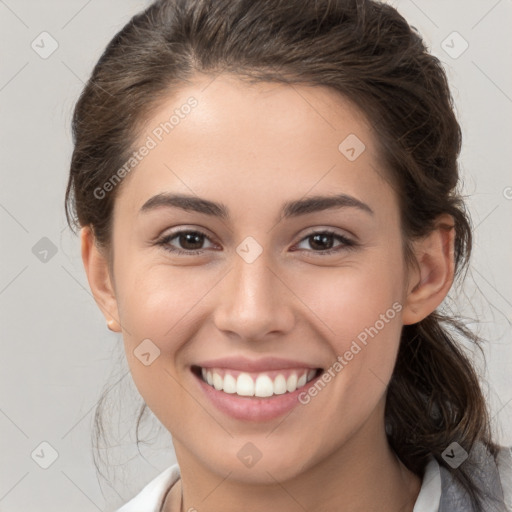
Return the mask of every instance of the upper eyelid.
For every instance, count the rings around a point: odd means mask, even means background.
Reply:
[[[191,228],[179,228],[174,231],[158,236],[156,240],[168,239],[172,239],[184,233],[195,233],[199,234],[203,236],[212,242],[215,242],[215,237],[210,235],[202,228],[195,228],[189,227]]]

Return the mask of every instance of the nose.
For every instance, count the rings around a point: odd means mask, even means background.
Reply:
[[[288,289],[282,276],[272,268],[269,259],[264,251],[256,260],[249,263],[235,253],[233,265],[223,280],[218,291],[218,300],[214,314],[214,323],[220,331],[234,335],[244,340],[254,340],[262,339],[271,334],[282,334],[291,330],[294,322],[293,305],[293,293]]]

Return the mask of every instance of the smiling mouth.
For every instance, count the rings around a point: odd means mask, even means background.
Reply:
[[[248,372],[222,368],[203,368],[199,366],[192,366],[191,370],[197,377],[210,386],[218,391],[243,397],[271,397],[275,395],[281,395],[294,392],[303,387],[322,373],[323,369],[302,368],[290,369],[274,370],[266,372]]]

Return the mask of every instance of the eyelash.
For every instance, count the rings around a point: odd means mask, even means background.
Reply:
[[[327,256],[341,251],[342,250],[350,250],[356,248],[357,243],[340,234],[328,229],[316,231],[310,233],[301,239],[299,243],[316,235],[327,235],[332,236],[342,243],[342,245],[336,248],[332,248],[324,251],[308,251],[320,256]],[[166,250],[174,254],[192,256],[202,254],[206,249],[194,250],[185,250],[173,248],[169,245],[170,241],[182,234],[194,234],[202,236],[209,240],[208,236],[200,231],[185,229],[168,234],[155,242],[155,245],[162,246]],[[298,249],[298,251],[303,251],[306,249]]]

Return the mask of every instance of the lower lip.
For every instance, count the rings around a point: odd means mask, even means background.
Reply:
[[[253,397],[242,397],[236,394],[230,394],[220,391],[209,385],[198,376],[194,374],[194,376],[207,397],[220,411],[236,419],[255,422],[272,420],[289,412],[295,407],[300,404],[298,397],[301,393],[306,392],[311,385],[318,379],[320,375],[315,377],[304,386],[294,391],[265,398]]]

